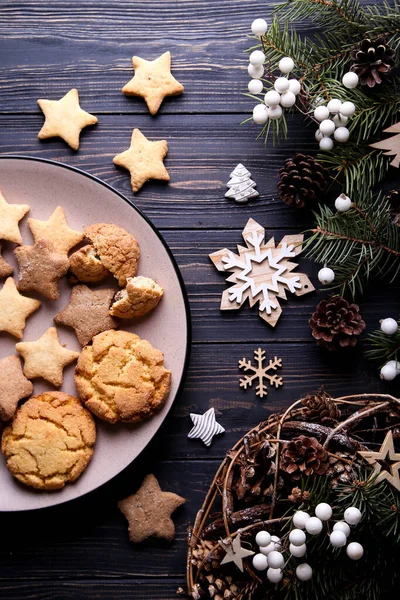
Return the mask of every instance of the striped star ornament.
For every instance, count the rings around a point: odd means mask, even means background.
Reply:
[[[225,432],[225,429],[215,420],[215,409],[212,407],[202,415],[191,413],[190,416],[193,422],[194,426],[188,434],[188,438],[194,439],[197,438],[201,439],[206,446],[210,446],[214,435],[217,435]]]

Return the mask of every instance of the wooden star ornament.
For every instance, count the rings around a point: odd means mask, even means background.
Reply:
[[[168,151],[168,145],[166,140],[150,141],[143,135],[139,129],[134,129],[132,135],[129,149],[114,157],[113,162],[117,165],[129,170],[131,175],[131,185],[134,193],[138,191],[148,179],[152,179],[169,181],[170,177],[163,163],[163,161]]]
[[[78,90],[74,88],[58,101],[54,101],[46,99],[38,99],[37,102],[45,117],[45,122],[38,135],[39,140],[54,137],[61,137],[73,150],[78,150],[81,130],[87,126],[97,124],[98,118],[85,111],[80,107],[79,100]]]
[[[222,565],[228,563],[233,562],[243,573],[244,569],[243,564],[243,559],[247,557],[256,554],[252,551],[246,549],[241,546],[241,537],[238,533],[234,539],[220,540],[219,544],[224,550],[226,554],[220,564]]]
[[[134,77],[122,88],[122,92],[129,96],[138,96],[143,97],[151,114],[154,115],[158,112],[159,107],[166,96],[177,95],[181,94],[184,90],[184,86],[177,81],[171,74],[171,55],[169,51],[152,61],[148,61],[137,56],[132,57],[132,61],[135,72]]]
[[[172,541],[175,535],[175,526],[171,518],[171,514],[180,506],[185,503],[185,499],[174,493],[162,491],[157,480],[153,474],[148,474],[137,492],[118,503],[119,508],[128,521],[129,525],[128,531],[130,540],[135,543],[139,543],[150,537],[162,538],[168,541]]]
[[[388,432],[382,445],[378,452],[366,451],[359,451],[358,454],[363,457],[366,461],[374,467],[374,472],[377,476],[375,480],[376,484],[384,480],[386,480],[400,492],[400,453],[395,452],[392,430]]]

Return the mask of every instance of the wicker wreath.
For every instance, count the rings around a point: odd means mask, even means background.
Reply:
[[[391,482],[377,475],[379,469],[358,452],[378,452],[387,436],[393,436],[394,444],[398,446],[400,439],[400,400],[389,395],[371,394],[355,395],[333,399],[322,390],[296,402],[282,414],[274,414],[247,433],[228,453],[217,472],[188,537],[187,576],[188,594],[195,600],[202,598],[247,600],[270,599],[323,600],[378,599],[396,597],[400,578],[395,560],[395,549],[400,540],[400,493]],[[241,547],[258,552],[255,536],[262,529],[281,538],[281,552],[287,557],[281,582],[274,584],[266,578],[265,573],[254,569],[251,558],[243,559],[243,573],[233,563],[221,564],[227,547],[240,534]],[[297,510],[312,512],[320,502],[329,503],[333,509],[332,521],[325,524],[325,532],[307,542],[307,562],[314,568],[311,581],[303,582],[296,577],[296,568],[300,560],[290,555],[288,537],[293,525],[293,516]],[[363,516],[360,525],[352,531],[351,539],[362,544],[365,551],[362,560],[352,561],[344,550],[330,547],[329,536],[333,522],[343,519],[343,512],[350,506],[358,506]],[[381,470],[390,469],[389,463],[378,463]]]

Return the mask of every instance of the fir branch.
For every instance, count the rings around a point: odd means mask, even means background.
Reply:
[[[395,334],[390,336],[386,334],[379,329],[369,334],[367,340],[371,348],[366,351],[366,356],[372,360],[380,361],[382,367],[388,360],[398,360],[400,357],[400,322],[398,320],[399,328]]]

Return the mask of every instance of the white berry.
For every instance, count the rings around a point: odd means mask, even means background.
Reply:
[[[392,318],[385,318],[380,321],[380,325],[382,332],[388,335],[393,335],[397,332],[398,328],[398,324],[396,320]]]
[[[289,80],[289,91],[290,91],[296,95],[298,95],[301,89],[301,85],[299,81],[298,80],[293,78]]]
[[[277,569],[269,568],[267,571],[267,578],[270,582],[277,583],[282,580],[283,576],[282,571],[281,569]]]
[[[346,88],[351,89],[356,88],[359,82],[359,79],[357,74],[353,72],[348,72],[343,76],[342,81],[343,84]]]
[[[294,93],[289,90],[281,94],[280,101],[280,103],[283,107],[288,108],[292,107],[295,103],[296,101],[296,97]]]
[[[274,83],[274,87],[277,92],[282,93],[288,90],[289,90],[289,80],[285,77],[280,77],[276,79]]]
[[[315,535],[319,534],[322,530],[323,526],[322,522],[319,518],[315,517],[309,517],[311,518],[307,520],[305,527],[307,532],[311,534],[311,535]]]
[[[363,557],[364,551],[363,546],[357,542],[352,542],[346,547],[346,552],[349,558],[353,560],[358,560]]]
[[[265,60],[265,56],[263,52],[259,50],[255,50],[250,54],[249,61],[253,66],[258,66],[263,64]]]
[[[267,569],[268,567],[267,557],[260,553],[254,556],[252,561],[253,567],[257,570],[262,571]]]
[[[346,116],[344,116],[339,113],[339,114],[334,115],[332,119],[336,126],[337,127],[341,127],[346,125],[348,121],[348,117]]]
[[[342,103],[339,99],[332,99],[328,102],[327,107],[328,109],[331,114],[337,114],[339,111],[341,107]]]
[[[268,546],[271,542],[271,535],[266,531],[261,531],[257,533],[255,540],[257,545],[263,547]]]
[[[321,122],[329,118],[329,111],[327,107],[325,106],[317,106],[314,111],[314,116],[317,121]]]
[[[345,546],[347,542],[347,538],[344,532],[342,531],[337,530],[332,532],[330,536],[330,542],[333,547],[341,547]]]
[[[334,145],[333,140],[329,137],[324,136],[320,141],[319,144],[320,149],[324,151],[331,151]]]
[[[330,505],[326,503],[320,503],[316,506],[315,510],[315,514],[320,520],[325,521],[329,520],[332,516],[332,509]]]
[[[252,22],[251,29],[252,33],[256,36],[259,37],[263,36],[266,32],[268,28],[267,22],[263,19],[261,18],[257,18]]]
[[[281,548],[281,539],[278,537],[273,535],[272,537],[271,535],[271,540],[274,544],[275,546],[275,550],[280,550]]]
[[[350,134],[349,130],[345,127],[341,127],[343,126],[337,128],[334,132],[334,138],[337,142],[342,143],[344,143],[348,141]]]
[[[333,527],[333,531],[339,531],[343,532],[346,536],[347,538],[350,534],[350,529],[349,525],[346,522],[342,521],[338,521]]]
[[[344,513],[344,518],[346,522],[350,525],[357,525],[360,521],[362,517],[362,514],[358,508],[352,506],[352,507],[347,508]]]
[[[399,373],[398,368],[397,370],[395,361],[390,361],[383,366],[380,371],[380,378],[386,381],[391,381],[395,379]]]
[[[312,577],[313,572],[311,567],[307,563],[303,563],[296,568],[296,574],[297,578],[301,581],[307,581],[311,579]]]
[[[272,552],[268,554],[267,558],[269,566],[274,569],[279,569],[283,566],[285,561],[283,556],[280,552],[276,551],[272,551]]]
[[[305,528],[306,521],[310,518],[310,516],[307,512],[299,510],[300,511],[297,511],[293,517],[293,524],[296,528],[303,529]]]
[[[330,136],[335,130],[335,125],[333,121],[329,119],[324,119],[320,124],[320,128],[319,126],[321,133],[325,136]]]
[[[269,90],[265,95],[264,100],[266,104],[270,107],[274,107],[279,105],[280,101],[280,95],[277,91],[273,90]]]
[[[324,136],[322,134],[318,128],[317,131],[315,133],[315,139],[319,142],[321,141]]]
[[[283,57],[279,62],[279,68],[281,72],[286,74],[290,72],[294,69],[294,61],[289,57]]]
[[[289,542],[295,546],[299,546],[303,545],[306,541],[306,535],[303,530],[299,529],[294,529],[290,532],[289,537]]]
[[[268,116],[271,120],[275,120],[279,119],[282,115],[282,108],[279,106],[275,106],[277,107],[272,107],[268,108]]]
[[[248,74],[253,78],[259,79],[263,76],[264,72],[264,68],[262,65],[256,66],[249,64],[248,67]]]
[[[248,86],[248,91],[252,94],[258,94],[262,93],[263,89],[263,84],[261,80],[257,79],[253,79],[249,81]]]
[[[297,558],[301,558],[302,557],[306,554],[307,550],[306,544],[304,544],[300,546],[296,546],[290,543],[289,547],[289,551],[291,555]]]
[[[336,198],[335,203],[335,208],[336,208],[338,212],[344,212],[348,211],[351,207],[352,206],[352,202],[350,198],[346,195],[343,193]]]
[[[332,269],[328,267],[323,267],[325,268],[320,269],[318,273],[318,278],[320,282],[324,285],[329,284],[333,282],[335,278],[335,274],[333,270]]]
[[[263,104],[259,104],[254,107],[253,112],[253,119],[255,123],[260,124],[264,124],[267,122],[268,118],[268,111],[267,107]]]
[[[348,117],[354,114],[356,108],[353,102],[347,101],[341,105],[340,110],[340,114]]]
[[[277,549],[276,543],[272,541],[271,542],[269,545],[265,546],[260,546],[260,551],[263,555],[267,556],[273,551]]]

